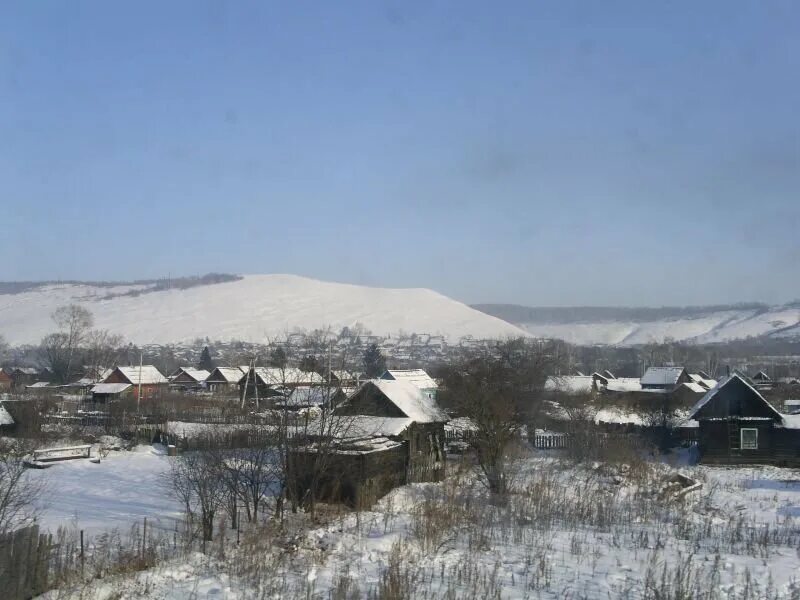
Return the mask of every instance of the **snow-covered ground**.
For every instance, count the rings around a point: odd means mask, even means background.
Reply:
[[[97,287],[86,285],[50,285],[19,294],[0,295],[0,329],[8,342],[13,344],[38,343],[44,335],[54,330],[51,315],[58,306],[76,302],[92,311],[97,326],[122,335],[128,340],[138,344],[180,342],[208,337],[213,340],[263,342],[267,336],[277,336],[296,329],[309,330],[331,326],[334,331],[360,323],[377,335],[394,335],[400,332],[438,334],[454,340],[470,335],[479,338],[495,338],[526,335],[522,329],[428,289],[388,289],[327,282],[290,275],[248,275],[237,281],[132,295],[118,295],[130,291],[129,286]]]
[[[263,536],[237,550],[228,543],[224,559],[215,548],[204,555],[194,552],[134,575],[100,581],[81,588],[85,598],[241,598],[282,597],[327,598],[346,589],[352,594],[335,597],[365,597],[389,586],[409,592],[401,597],[502,598],[603,598],[678,597],[664,591],[683,589],[687,598],[796,598],[800,592],[800,521],[800,470],[764,468],[673,467],[658,462],[647,469],[602,465],[571,465],[560,460],[557,454],[541,452],[523,463],[517,493],[508,507],[492,507],[472,475],[460,476],[446,484],[418,484],[399,488],[381,500],[371,511],[345,514],[296,536],[289,547]],[[676,468],[704,485],[681,500],[670,499],[664,481]],[[149,485],[132,490],[119,514],[145,504],[154,506]],[[93,492],[92,478],[85,478],[85,502],[108,502],[108,494]]]
[[[112,451],[98,464],[85,459],[71,460],[54,463],[47,469],[29,471],[29,476],[45,480],[46,492],[39,501],[40,525],[54,533],[60,526],[69,526],[92,535],[115,529],[125,532],[135,523],[141,524],[144,518],[148,518],[149,526],[171,531],[182,514],[180,505],[164,488],[162,476],[169,470],[168,459],[162,446],[139,446],[133,451]]]

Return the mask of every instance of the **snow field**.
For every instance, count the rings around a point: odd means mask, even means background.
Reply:
[[[443,484],[415,484],[394,490],[371,510],[334,517],[320,525],[296,525],[303,515],[291,517],[287,532],[252,533],[237,551],[229,537],[202,555],[192,551],[136,575],[91,584],[89,598],[304,598],[344,598],[397,593],[409,598],[647,598],[656,597],[731,598],[793,598],[800,594],[800,528],[794,519],[800,512],[800,471],[790,469],[682,467],[680,471],[703,482],[703,488],[678,501],[663,494],[664,477],[675,469],[662,463],[627,469],[619,465],[567,463],[543,451],[524,461],[517,476],[517,490],[507,506],[492,506],[472,471],[455,473]]]

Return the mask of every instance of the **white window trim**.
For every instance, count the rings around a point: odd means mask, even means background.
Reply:
[[[740,428],[740,449],[745,450],[758,450],[758,428]],[[744,432],[755,432],[755,446],[751,446],[745,447],[744,442]]]

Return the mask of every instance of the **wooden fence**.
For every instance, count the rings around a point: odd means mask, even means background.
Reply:
[[[568,435],[558,433],[552,434],[535,434],[533,437],[533,446],[538,449],[562,449],[568,447],[570,439]]]
[[[2,597],[8,600],[25,600],[42,593],[48,589],[49,559],[52,546],[52,539],[50,535],[40,534],[38,525],[32,525],[0,536],[0,585],[2,585]]]

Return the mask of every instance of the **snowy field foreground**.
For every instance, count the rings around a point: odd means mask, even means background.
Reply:
[[[188,549],[148,570],[63,588],[45,595],[48,600],[71,598],[168,598],[172,599],[307,598],[800,598],[800,489],[800,471],[790,469],[682,467],[678,470],[703,484],[701,489],[678,499],[666,481],[677,469],[665,464],[612,465],[567,463],[553,454],[538,453],[522,463],[514,494],[506,507],[492,506],[471,470],[451,469],[452,476],[444,484],[416,484],[395,490],[368,512],[319,515],[315,524],[305,515],[289,515],[284,526],[245,532],[238,547],[231,531],[208,547],[205,554]],[[132,473],[144,483],[121,490],[117,518],[133,520],[148,510],[166,516],[174,507],[149,482],[163,466],[159,458],[145,460],[148,451],[140,450],[128,458]],[[112,515],[111,477],[89,467],[70,468],[76,479],[61,472],[59,481],[69,483],[70,503],[100,506],[78,515],[97,525]],[[105,464],[123,464],[124,458],[116,456]]]

